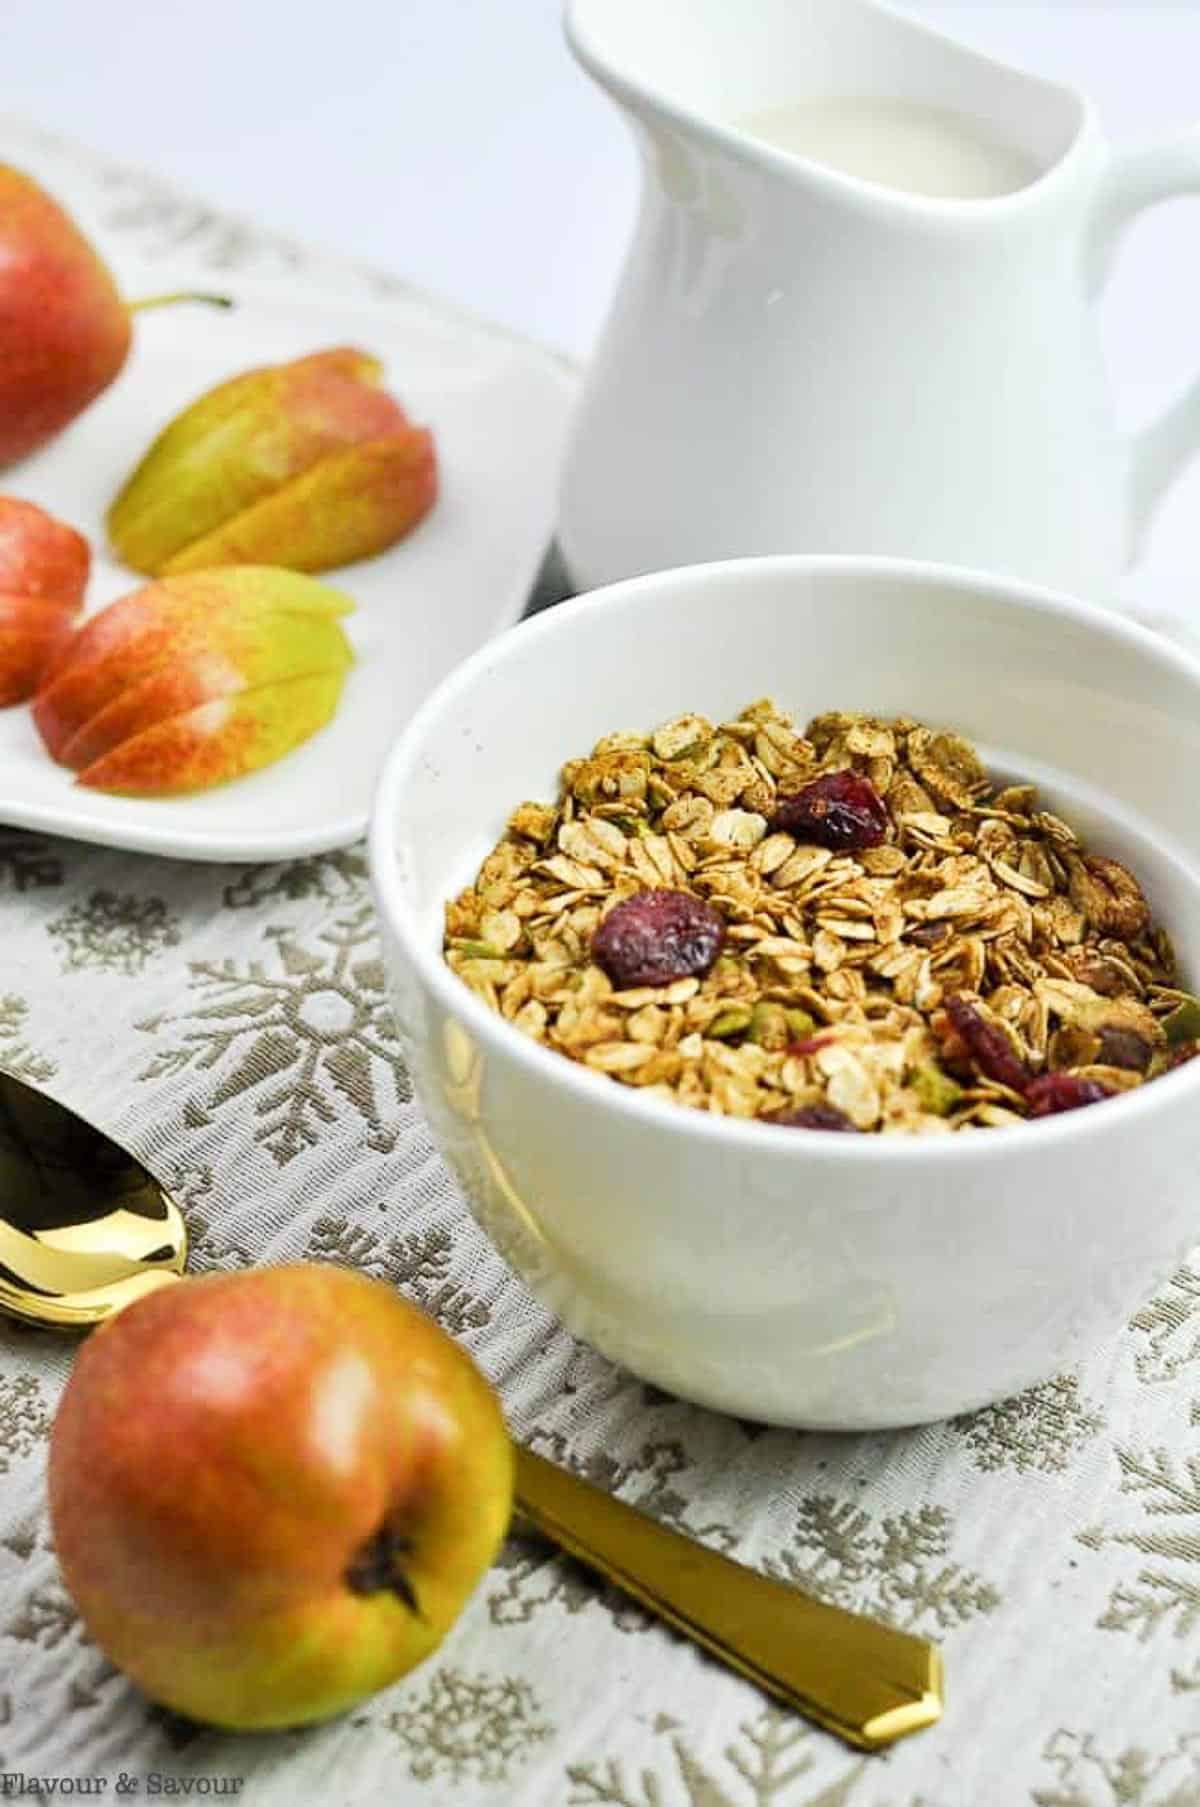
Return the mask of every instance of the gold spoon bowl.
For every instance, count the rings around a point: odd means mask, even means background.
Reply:
[[[23,1321],[64,1329],[94,1326],[139,1296],[182,1275],[187,1259],[187,1230],[178,1206],[136,1159],[104,1133],[44,1093],[7,1074],[0,1074],[0,1308]]]

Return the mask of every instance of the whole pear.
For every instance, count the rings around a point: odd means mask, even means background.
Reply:
[[[26,173],[0,162],[0,469],[24,458],[53,438],[111,384],[126,362],[131,340],[131,307],[122,300],[110,271],[66,211]],[[173,296],[133,305],[156,305],[161,300],[185,299]],[[227,305],[223,297],[195,297]]]
[[[33,452],[62,429],[114,380],[127,358],[132,324],[109,270],[66,213],[41,187],[19,170],[0,163],[0,468]]]
[[[436,1649],[498,1549],[510,1517],[513,1482],[512,1452],[496,1397],[464,1350],[386,1284],[332,1265],[301,1264],[189,1279],[143,1297],[93,1334],[78,1356],[53,1425],[48,1491],[54,1543],[64,1580],[95,1643],[146,1692],[176,1712],[223,1727],[252,1730],[296,1725],[333,1715],[405,1674]]]

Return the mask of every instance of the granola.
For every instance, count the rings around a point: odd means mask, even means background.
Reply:
[[[1179,988],[1174,954],[1134,875],[1115,860],[1090,852],[1067,823],[1041,807],[1031,784],[994,785],[965,738],[914,721],[835,712],[817,716],[803,732],[769,699],[718,725],[688,713],[646,734],[614,733],[563,768],[557,803],[522,802],[472,884],[446,908],[445,959],[462,981],[524,1034],[606,1076],[691,1108],[796,1127],[914,1135],[998,1127],[1094,1103],[1150,1079],[1200,1051],[1200,1004]]]

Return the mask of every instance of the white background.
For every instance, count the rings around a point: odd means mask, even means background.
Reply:
[[[618,117],[573,65],[562,41],[556,0],[201,0],[0,0],[0,107],[151,167],[193,193],[322,246],[374,262],[577,354],[586,351],[599,325],[632,216],[637,184],[633,158]],[[1169,6],[1050,0],[1034,5],[947,0],[910,9],[979,46],[1087,90],[1115,139],[1147,136],[1200,119],[1200,0]],[[1200,321],[1200,220],[1183,207],[1168,236],[1177,249],[1187,234],[1192,250],[1169,261],[1186,267],[1189,303],[1177,317]]]
[[[317,245],[379,265],[582,357],[595,338],[618,268],[636,200],[636,168],[620,119],[573,65],[562,42],[555,0],[200,0],[0,0],[0,108],[74,135],[97,148],[151,167],[187,191]],[[1086,90],[1117,143],[1153,137],[1200,120],[1200,0],[1165,6],[1046,0],[1040,5],[946,0],[909,8],[982,48]],[[1130,422],[1152,413],[1200,363],[1200,199],[1159,209],[1132,232],[1103,315],[1121,411]],[[1150,557],[1150,591],[1174,588],[1176,604],[1191,580],[1181,561],[1195,543],[1184,518],[1196,513],[1200,479],[1176,489]]]

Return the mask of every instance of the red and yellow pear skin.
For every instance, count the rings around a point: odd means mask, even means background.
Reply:
[[[0,591],[54,600],[73,613],[82,603],[90,572],[91,554],[87,538],[31,502],[11,496],[0,496]]]
[[[18,498],[0,495],[0,708],[28,701],[72,635],[74,617],[82,601],[90,569],[90,547],[84,537],[37,506]]]
[[[437,469],[432,437],[426,429],[408,428],[401,433],[334,452],[169,561],[165,569],[172,574],[232,563],[261,563],[273,557],[294,570],[312,573],[359,561],[384,551],[417,524],[432,507],[437,495]]]
[[[51,671],[34,704],[35,721],[51,755],[58,759],[69,738],[117,695],[164,664],[199,650],[210,650],[214,624],[219,619],[228,635],[259,631],[265,607],[292,615],[315,614],[335,620],[353,610],[353,600],[334,588],[269,568],[216,571],[152,583],[114,602],[81,624],[63,658]]]
[[[172,716],[183,714],[207,702],[237,693],[246,687],[237,665],[224,655],[203,646],[180,651],[176,658],[152,666],[146,675],[119,689],[94,711],[58,747],[56,762],[80,770],[96,761],[129,736]]]
[[[513,1456],[497,1399],[464,1350],[384,1283],[332,1265],[300,1264],[183,1280],[136,1301],[94,1334],[78,1354],[54,1424],[48,1465],[52,1534],[64,1580],[95,1643],[151,1697],[192,1718],[235,1730],[293,1726],[336,1714],[408,1672],[438,1646],[498,1549],[511,1515]]]
[[[334,618],[353,612],[353,600],[330,586],[269,569],[231,571],[227,569],[154,583],[124,597],[84,622],[63,658],[50,669],[34,704],[34,719],[49,753],[58,760],[69,738],[124,689],[148,676],[158,666],[209,646],[214,620],[219,616],[232,628],[245,618],[252,624],[261,614],[269,595],[272,608],[285,608],[288,615],[316,613]]]
[[[348,597],[303,575],[271,568],[231,568],[163,580],[112,604],[82,627],[53,662],[32,706],[35,725],[52,757],[76,770],[86,787],[164,796],[224,782],[275,761],[325,725],[335,711],[353,655],[338,619],[353,607]]]
[[[70,639],[73,631],[72,611],[44,598],[0,592],[0,708],[26,701],[35,691],[44,673]]]
[[[0,163],[0,468],[15,463],[52,438],[107,388],[125,364],[131,337],[131,321],[108,269],[69,216],[29,175]]]
[[[353,348],[339,346],[282,364],[249,370],[206,393],[162,430],[109,509],[108,530],[115,553],[133,568],[152,576],[229,562],[269,563],[296,569],[326,570],[343,561],[335,544],[327,554],[315,551],[310,527],[306,563],[291,557],[291,538],[300,526],[290,507],[277,516],[269,511],[271,500],[351,447],[405,442],[422,431],[411,427],[401,406],[381,387],[383,371],[376,358]],[[390,544],[415,523],[407,463],[396,476],[397,495],[390,505],[373,504],[380,522],[372,538]],[[228,536],[242,519],[269,508],[247,539],[259,549],[250,557],[227,553]],[[421,457],[433,455],[428,434],[417,439]],[[372,479],[369,465],[361,480]]]
[[[336,712],[344,682],[343,669],[280,680],[212,700],[143,729],[79,771],[77,783],[87,788],[138,796],[169,796],[223,784],[274,763],[326,725]]]
[[[261,611],[248,621],[218,617],[201,643],[151,667],[145,676],[123,687],[70,737],[58,755],[59,762],[81,772],[132,738],[206,704],[241,694],[256,695],[286,680],[314,676],[336,677],[335,699],[351,655],[337,620],[325,615],[296,613],[282,623],[277,613]]]

